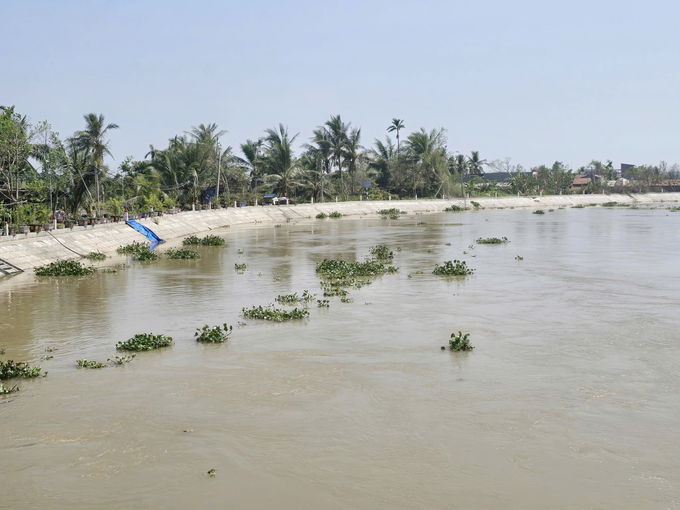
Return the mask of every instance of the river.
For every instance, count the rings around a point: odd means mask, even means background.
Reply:
[[[82,278],[41,279],[25,276],[21,286],[0,279],[0,358],[31,361],[50,372],[45,378],[18,381],[21,392],[0,397],[0,452],[2,479],[0,508],[146,508],[409,509],[680,508],[680,213],[661,209],[602,208],[566,209],[535,215],[528,209],[403,216],[397,221],[372,217],[296,221],[275,228],[268,223],[213,231],[228,240],[223,248],[199,248],[201,260],[131,263],[128,270]],[[377,278],[373,284],[350,292],[351,304],[332,297],[329,309],[310,306],[309,320],[276,324],[239,318],[242,307],[272,303],[277,295],[308,290],[322,295],[314,265],[326,258],[362,260],[376,243],[393,248],[398,273]],[[76,359],[104,361],[116,354],[115,343],[141,332],[164,333],[176,339],[173,347],[141,353],[127,366],[90,370],[77,368]],[[197,327],[227,323],[235,326],[230,340],[222,345],[197,344],[193,336]],[[463,259],[477,271],[465,279],[432,276],[435,263]],[[458,330],[469,333],[474,350],[463,354],[439,349]],[[511,241],[502,245],[473,245],[477,237],[504,237]],[[234,271],[234,263],[248,264],[244,274]]]

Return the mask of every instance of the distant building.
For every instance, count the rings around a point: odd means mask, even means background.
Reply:
[[[636,167],[636,165],[631,164],[627,164],[621,163],[621,168],[619,172],[620,177],[631,180],[630,179],[630,170]]]
[[[593,181],[590,177],[584,174],[577,174],[574,178],[572,185],[572,189],[576,190],[581,189],[588,186]]]

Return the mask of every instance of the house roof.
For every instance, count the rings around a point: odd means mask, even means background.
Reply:
[[[591,178],[583,174],[579,174],[574,177],[573,186],[582,186],[590,184],[591,180]]]

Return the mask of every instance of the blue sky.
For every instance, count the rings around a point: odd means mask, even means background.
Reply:
[[[208,0],[180,1],[72,1],[0,0],[0,104],[12,104],[34,121],[48,120],[63,137],[83,127],[83,114],[96,111],[122,127],[111,135],[112,152],[119,164],[128,154],[141,160],[151,144],[164,148],[168,139],[200,123],[214,123],[229,131],[222,142],[237,149],[240,142],[261,136],[264,129],[282,123],[303,142],[333,113],[361,128],[365,147],[383,136],[392,117],[404,118],[407,129],[446,127],[451,149],[466,153],[477,149],[485,160],[509,157],[527,167],[559,160],[577,167],[595,159],[635,163],[680,162],[680,38],[676,37],[680,3],[653,1],[426,1],[275,1],[223,2]]]

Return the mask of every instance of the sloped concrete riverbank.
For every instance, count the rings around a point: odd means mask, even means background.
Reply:
[[[396,208],[411,214],[440,212],[452,205],[473,209],[472,201],[478,203],[480,209],[496,209],[517,208],[535,209],[607,203],[614,201],[629,205],[680,201],[680,193],[658,193],[652,194],[617,195],[577,195],[510,197],[477,197],[467,200],[460,199],[335,202],[281,206],[266,206],[183,212],[158,218],[158,224],[152,219],[137,220],[167,240],[230,226],[266,222],[274,224],[292,220],[313,218],[320,213],[339,212],[347,216],[374,214],[383,209]],[[85,254],[90,252],[113,253],[119,246],[146,239],[123,222],[53,231],[0,237],[0,258],[22,269],[26,270],[60,260],[80,258],[76,253]]]

